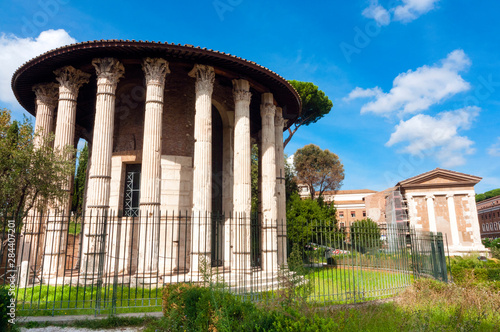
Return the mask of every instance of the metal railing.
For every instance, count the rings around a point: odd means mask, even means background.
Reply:
[[[413,278],[427,275],[447,282],[445,243],[442,235],[416,231],[406,225],[379,227],[338,227],[330,222],[309,221],[308,235],[299,239],[287,237],[287,228],[296,227],[279,221],[265,222],[257,215],[249,218],[236,214],[207,214],[176,213],[140,214],[136,217],[121,217],[107,211],[101,214],[68,217],[55,214],[34,214],[24,219],[22,229],[10,231],[6,224],[0,230],[0,284],[15,284],[17,308],[21,315],[99,314],[106,313],[159,311],[161,307],[162,286],[173,283],[199,283],[216,282],[222,289],[256,301],[282,295],[282,290],[292,288],[309,302],[332,303],[350,303],[392,296],[411,284]]]

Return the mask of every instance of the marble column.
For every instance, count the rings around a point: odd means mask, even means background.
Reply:
[[[451,241],[453,246],[459,246],[460,244],[460,240],[457,221],[456,213],[456,209],[454,199],[454,194],[452,193],[446,195],[447,203],[448,205],[449,219],[451,231]]]
[[[277,271],[277,208],[276,185],[276,174],[275,125],[274,125],[276,110],[272,93],[263,93],[260,107],[262,135],[261,146],[262,167],[261,188],[262,220],[262,269],[268,271]]]
[[[234,146],[233,194],[234,204],[234,217],[233,221],[234,233],[233,245],[234,249],[234,258],[232,261],[232,270],[239,276],[250,273],[251,269],[250,262],[250,241],[251,229],[250,225],[251,211],[251,149],[250,126],[250,105],[251,95],[249,82],[240,78],[239,80],[233,80],[233,96],[235,105]]]
[[[156,283],[156,276],[158,272],[158,246],[160,211],[161,154],[162,117],[164,100],[165,75],[170,72],[167,61],[160,58],[147,58],[142,62],[146,80],[146,90],[145,113],[140,192],[140,232],[138,246],[139,253],[137,273],[143,283]]]
[[[20,287],[25,288],[29,281],[30,268],[39,263],[39,258],[42,253],[42,249],[38,246],[44,242],[40,241],[42,237],[41,231],[45,221],[43,218],[44,211],[39,211],[39,205],[47,203],[36,200],[34,206],[29,212],[23,223],[23,234],[22,245],[19,250],[22,256],[19,278]],[[54,111],[57,103],[58,91],[57,83],[36,84],[33,88],[36,98],[35,100],[36,108],[35,134],[33,143],[35,149],[39,149],[43,145],[51,147],[51,143],[48,141],[53,127]]]
[[[115,93],[118,82],[124,73],[124,67],[120,62],[112,58],[93,59],[92,64],[95,68],[97,76],[97,83],[96,106],[93,135],[92,156],[89,172],[86,219],[84,233],[82,262],[80,266],[82,274],[90,278],[95,276],[105,247],[103,235],[105,231],[105,219],[108,215],[110,192],[111,170],[111,163],[113,140],[115,105]]]
[[[429,230],[430,232],[437,233],[437,227],[435,215],[434,202],[434,195],[427,195],[425,197],[427,205],[428,214]]]
[[[470,210],[470,216],[472,232],[473,246],[475,250],[482,251],[487,251],[481,240],[480,226],[479,225],[477,207],[475,199],[475,192],[467,194]]]
[[[191,238],[191,252],[192,256],[191,265],[191,273],[196,274],[200,272],[200,264],[206,264],[207,268],[211,267],[211,238],[212,186],[212,95],[215,76],[213,67],[196,64],[188,76],[196,78],[195,86],[196,98],[195,110],[194,131],[193,184],[193,202]]]
[[[58,109],[54,142],[54,149],[56,153],[60,153],[68,160],[73,159],[73,152],[67,149],[74,147],[75,133],[76,109],[78,93],[81,86],[89,81],[90,75],[74,68],[70,65],[62,68],[55,70],[56,79],[59,83]],[[72,174],[64,182],[62,188],[67,194],[53,206],[53,211],[49,214],[47,222],[45,245],[42,273],[42,279],[49,278],[58,274],[64,268],[64,253],[66,246],[66,237],[70,207],[70,193],[72,186]]]
[[[282,108],[278,107],[277,106],[274,121],[275,130],[276,162],[276,186],[277,208],[277,236],[278,240],[277,253],[278,256],[277,261],[278,266],[286,264],[287,250],[287,239],[286,216],[286,199],[285,176],[284,154],[283,141],[283,136],[284,120],[282,114]]]

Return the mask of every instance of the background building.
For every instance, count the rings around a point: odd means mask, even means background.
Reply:
[[[500,237],[500,196],[496,196],[477,203],[478,217],[481,233],[481,238],[487,238],[494,239]]]

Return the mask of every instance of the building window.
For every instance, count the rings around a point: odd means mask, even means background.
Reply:
[[[344,222],[340,222],[342,223],[339,223],[339,227],[345,227],[345,223]]]
[[[339,213],[339,218],[344,218],[344,213],[345,212],[341,211]]]
[[[490,230],[489,223],[487,223],[486,226],[486,231],[489,231]]]
[[[141,169],[141,164],[127,164],[126,167],[125,185],[124,200],[124,216],[131,217],[138,216],[139,212],[140,181]]]
[[[498,224],[496,221],[494,224],[494,230],[497,231],[498,229]]]
[[[482,224],[482,230],[485,231],[485,224]]]
[[[366,217],[366,211],[363,211],[363,217]]]
[[[351,217],[354,218],[356,217],[356,215],[355,211],[351,211]]]

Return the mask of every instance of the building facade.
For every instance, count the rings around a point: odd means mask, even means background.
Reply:
[[[140,237],[132,240],[131,234],[123,234],[122,240],[139,255],[133,270],[145,278],[155,276],[167,268],[199,273],[201,260],[214,260],[214,247],[224,248],[226,269],[249,269],[250,221],[230,231],[222,222],[218,231],[209,219],[200,216],[215,213],[235,214],[249,220],[251,205],[251,146],[257,144],[260,152],[259,169],[262,241],[261,250],[262,268],[276,270],[280,262],[278,251],[283,250],[286,230],[277,230],[274,221],[285,219],[285,183],[276,180],[284,174],[283,133],[294,121],[300,113],[300,96],[285,79],[258,64],[224,53],[191,46],[162,43],[111,40],[79,43],[52,50],[29,61],[17,70],[12,79],[12,88],[20,104],[36,118],[35,130],[42,138],[54,133],[54,149],[60,151],[67,146],[75,146],[80,138],[88,141],[90,153],[85,208],[87,216],[101,216],[113,212],[125,225],[135,218],[158,220],[158,227],[147,227],[147,221],[139,223]],[[32,231],[45,233],[45,247],[38,251],[43,257],[43,277],[49,279],[61,274],[60,249],[65,247],[64,224],[61,218],[49,216],[40,229],[26,232],[25,241],[29,242]],[[91,218],[85,224],[80,269],[90,280],[99,262],[94,258],[99,245],[96,239],[103,232]],[[189,229],[164,231],[164,211],[184,212],[191,216]],[[49,209],[62,216],[69,216],[70,200],[69,196]],[[158,257],[165,257],[163,269],[155,262]],[[68,179],[64,189],[71,193],[72,179]],[[216,231],[227,238],[216,239],[210,235]],[[31,247],[44,247],[39,243]],[[131,262],[120,262],[124,266]]]
[[[376,191],[365,189],[361,189],[359,190],[347,190],[325,191],[322,196],[325,202],[329,204],[333,203],[337,211],[336,213],[338,222],[340,226],[349,226],[352,222],[363,219],[367,217],[367,213],[365,201],[365,198],[377,192]],[[311,196],[307,185],[299,185],[299,193],[301,198],[305,199]]]
[[[500,237],[500,196],[497,196],[481,201],[477,203],[478,218],[480,226],[481,234],[481,238],[495,239]]]
[[[431,171],[424,173],[397,183],[395,187],[378,193],[366,198],[368,216],[378,223],[393,224],[400,222],[408,223],[412,226],[423,231],[440,232],[446,236],[450,255],[461,255],[473,252],[487,252],[481,241],[480,225],[478,221],[474,187],[481,179],[480,177],[438,168]]]

